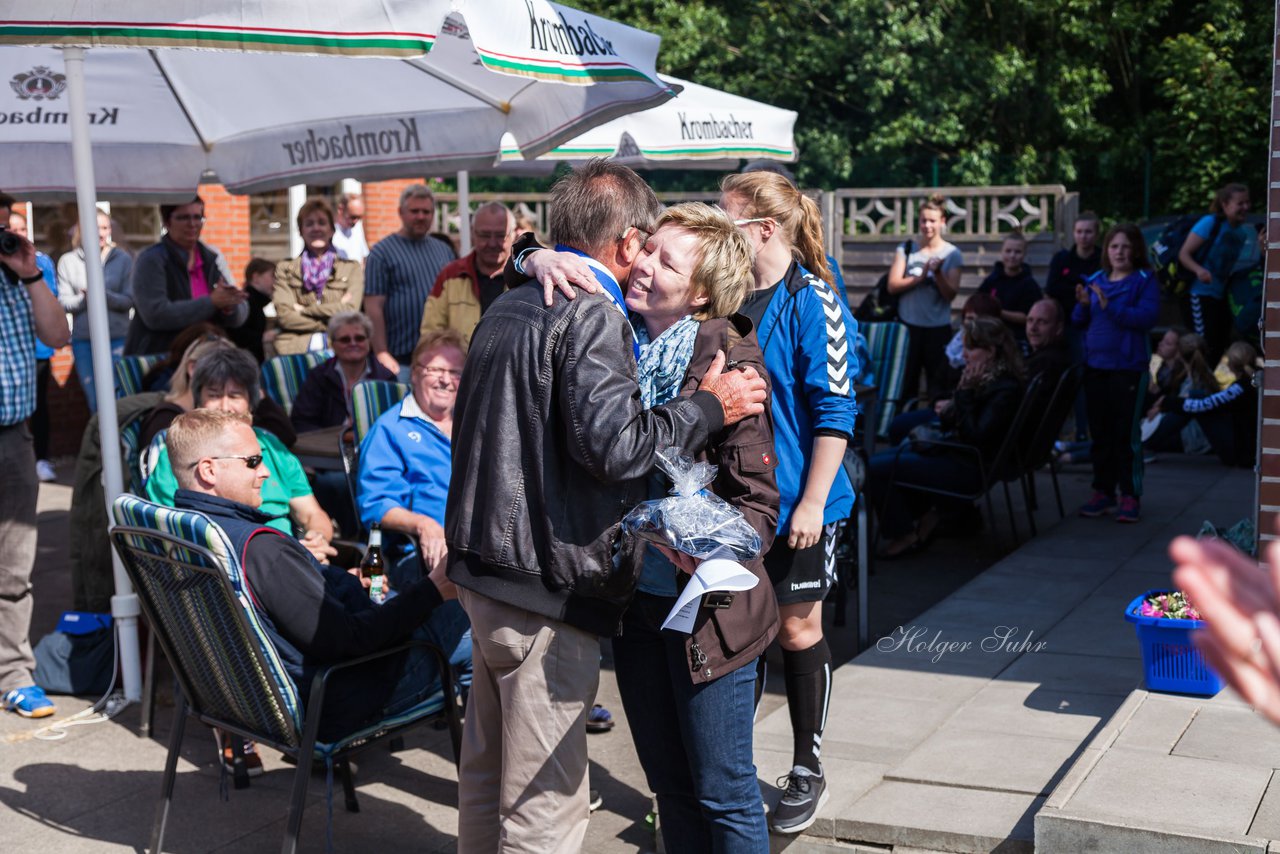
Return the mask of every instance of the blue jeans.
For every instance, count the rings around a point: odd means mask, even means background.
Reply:
[[[460,682],[465,685],[470,684],[472,648],[470,621],[457,600],[450,600],[435,609],[426,621],[413,632],[413,639],[434,643],[444,650]],[[384,718],[398,714],[418,704],[439,690],[441,686],[435,658],[423,649],[415,647],[410,650],[395,689],[382,712]]]
[[[768,854],[768,831],[753,760],[753,727],[756,669],[751,663],[708,683],[694,684],[690,676],[684,634],[659,629],[675,599],[638,593],[624,617],[622,635],[612,640],[618,685],[637,752],[650,788],[656,794],[664,845],[669,854],[715,852],[719,854]]]
[[[88,339],[72,340],[72,347],[75,369],[87,401],[90,413],[95,413],[97,404],[93,368],[91,343]],[[110,341],[112,365],[123,356],[124,338],[115,338]]]

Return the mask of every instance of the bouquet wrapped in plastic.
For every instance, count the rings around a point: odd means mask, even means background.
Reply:
[[[672,479],[674,485],[670,496],[641,502],[622,519],[622,529],[625,534],[674,549],[700,559],[726,556],[741,562],[759,557],[762,546],[761,536],[745,519],[740,511],[706,489],[716,476],[716,466],[705,462],[695,463],[691,458],[679,454],[677,448],[669,447],[657,452],[658,467]]]

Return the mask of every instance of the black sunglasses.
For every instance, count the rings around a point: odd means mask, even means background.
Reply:
[[[191,467],[196,467],[203,459],[220,460],[231,459],[244,461],[247,469],[254,470],[263,462],[263,454],[255,454],[253,455],[230,455],[206,457],[191,464]]]

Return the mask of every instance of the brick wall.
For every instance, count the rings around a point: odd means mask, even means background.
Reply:
[[[1260,432],[1261,468],[1258,486],[1257,528],[1260,535],[1260,547],[1277,538],[1275,513],[1280,512],[1280,22],[1275,31],[1275,59],[1273,66],[1273,90],[1271,152],[1269,165],[1267,211],[1267,247],[1265,263],[1263,353],[1265,370],[1261,401],[1262,417]]]
[[[249,197],[231,195],[220,185],[201,185],[198,192],[205,203],[206,222],[201,237],[201,241],[222,251],[228,262],[235,282],[240,283],[245,266],[250,259],[250,230]]]
[[[405,187],[415,183],[421,183],[421,179],[409,179],[378,182],[367,182],[363,184],[363,194],[366,210],[364,222],[364,229],[367,243],[372,247],[379,239],[399,230],[401,225],[398,213],[399,196]]]

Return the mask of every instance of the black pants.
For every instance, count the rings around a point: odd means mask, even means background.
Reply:
[[[1092,444],[1093,490],[1113,496],[1118,488],[1121,495],[1140,497],[1142,492],[1143,464],[1139,427],[1143,413],[1143,396],[1147,374],[1141,371],[1104,370],[1090,367],[1085,370],[1084,383]]]
[[[50,359],[37,360],[36,387],[36,407],[30,419],[30,427],[33,438],[33,444],[36,460],[49,460],[50,425],[47,389],[51,374]]]
[[[1181,306],[1184,322],[1189,329],[1202,336],[1206,343],[1206,360],[1210,369],[1216,368],[1229,342],[1234,322],[1227,300],[1204,296],[1194,296],[1187,294],[1182,297]]]
[[[926,372],[927,396],[932,399],[942,396],[948,391],[948,362],[945,350],[954,333],[949,326],[927,327],[905,324],[910,333],[903,395],[908,398],[917,397],[919,388],[919,377],[922,369]]]

